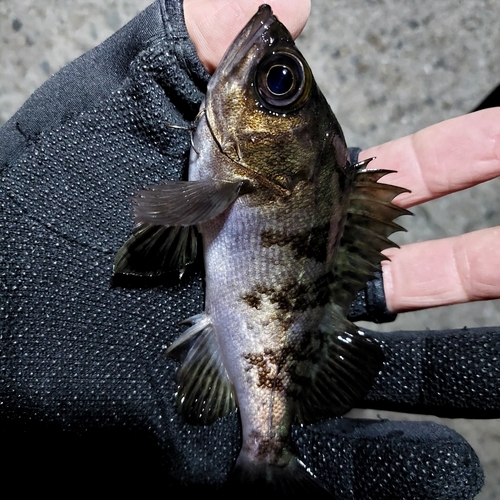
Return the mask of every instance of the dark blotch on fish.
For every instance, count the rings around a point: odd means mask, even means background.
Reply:
[[[310,308],[318,307],[327,304],[330,298],[328,287],[328,279],[332,277],[329,275],[319,279],[312,283],[302,283],[295,279],[286,281],[281,286],[269,287],[262,285],[256,285],[253,290],[241,296],[242,300],[251,307],[257,309],[261,308],[263,297],[267,297],[270,302],[280,311],[285,312],[303,312]]]
[[[345,414],[368,392],[383,364],[383,351],[346,318],[351,301],[378,268],[384,249],[393,245],[387,237],[401,228],[392,221],[407,212],[392,204],[392,199],[406,190],[378,182],[389,170],[367,170],[368,161],[352,166],[341,128],[313,78],[312,72],[287,29],[276,19],[269,6],[264,4],[232,43],[210,81],[193,136],[188,181],[171,181],[139,191],[133,199],[136,225],[131,237],[116,254],[114,271],[116,275],[157,277],[176,271],[181,276],[185,267],[194,261],[201,236],[206,273],[205,311],[188,319],[189,327],[165,352],[182,363],[177,374],[177,403],[186,423],[208,425],[238,408],[242,429],[242,448],[228,482],[235,485],[234,491],[268,498],[319,497],[326,492],[322,485],[294,455],[290,437],[292,423],[306,424]],[[280,74],[294,75],[281,81],[275,81]]]
[[[270,247],[274,245],[282,246],[289,245],[293,251],[296,258],[308,258],[316,260],[318,262],[325,262],[327,255],[327,241],[329,229],[329,224],[322,224],[324,225],[314,227],[309,231],[300,232],[295,234],[286,234],[281,232],[270,230],[265,230],[261,232],[261,243],[263,247]]]
[[[258,387],[266,387],[274,391],[280,392],[289,391],[289,386],[288,379],[290,376],[289,370],[290,366],[290,355],[293,354],[294,348],[291,346],[283,349],[279,352],[271,349],[267,349],[262,353],[257,352],[248,354],[244,356],[250,367],[256,369],[258,374]]]
[[[262,301],[261,296],[258,292],[254,291],[246,294],[241,297],[243,301],[249,305],[251,307],[256,309],[260,309]]]

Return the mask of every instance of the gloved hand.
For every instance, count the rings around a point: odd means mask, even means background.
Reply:
[[[205,493],[224,482],[235,460],[239,445],[239,426],[237,413],[204,428],[185,425],[177,412],[174,395],[176,362],[163,357],[163,351],[184,329],[177,323],[203,310],[203,270],[195,268],[187,272],[182,281],[170,287],[145,283],[116,287],[111,282],[114,255],[131,232],[130,193],[145,185],[186,176],[190,131],[174,126],[189,127],[197,114],[209,76],[199,59],[184,24],[181,0],[158,0],[110,39],[66,67],[42,86],[0,131],[2,250],[1,416],[4,489],[14,485],[17,491],[49,489],[53,493],[86,486],[102,493],[130,492],[134,486],[144,495],[148,490],[167,492],[176,487]],[[354,420],[343,417],[293,431],[299,456],[336,496],[347,499],[412,498],[473,498],[482,485],[482,471],[474,452],[461,436],[443,426],[427,423]],[[455,417],[493,418],[500,414],[498,354],[500,345],[499,328],[455,331],[372,333],[381,343],[386,356],[385,368],[360,406]],[[19,471],[26,480],[19,484]]]

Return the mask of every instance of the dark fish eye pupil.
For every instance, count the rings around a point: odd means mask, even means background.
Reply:
[[[277,65],[270,68],[267,74],[267,86],[270,92],[276,95],[284,95],[292,89],[294,85],[294,77],[292,71],[286,66],[281,65]]]

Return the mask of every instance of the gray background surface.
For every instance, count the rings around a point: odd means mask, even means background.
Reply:
[[[343,127],[349,145],[367,147],[403,136],[440,121],[466,113],[475,107],[500,81],[500,2],[496,0],[419,0],[314,0],[311,18],[298,43],[312,67],[316,78]],[[10,117],[36,88],[61,67],[109,36],[149,4],[150,0],[37,0],[0,0],[0,125]],[[495,179],[469,190],[427,203],[414,209],[415,217],[403,219],[408,233],[396,236],[399,244],[450,236],[500,224],[500,179]],[[434,329],[500,325],[500,300],[402,314],[384,329]],[[452,427],[466,437],[478,454],[486,472],[486,484],[478,499],[500,499],[500,421],[446,420],[433,418]],[[413,416],[378,412],[353,412],[359,416],[401,418],[417,418]]]

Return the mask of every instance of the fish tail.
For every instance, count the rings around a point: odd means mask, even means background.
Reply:
[[[306,469],[305,465],[296,457],[292,456],[289,462],[285,465],[274,465],[267,462],[254,461],[246,459],[240,455],[229,477],[226,487],[230,493],[235,492],[258,495],[262,498],[283,499],[304,499],[306,494],[309,495],[313,494],[315,499],[330,499],[334,496],[327,491],[316,477]]]

